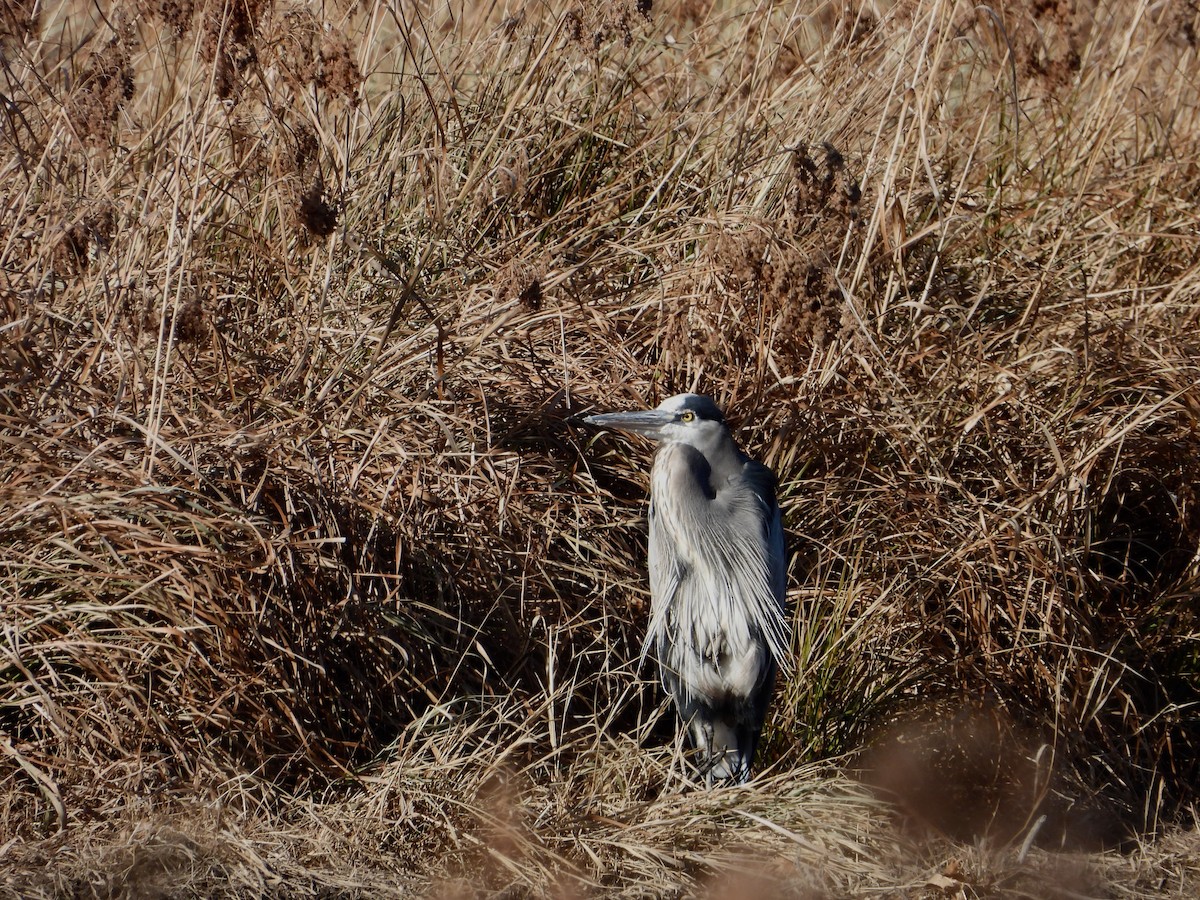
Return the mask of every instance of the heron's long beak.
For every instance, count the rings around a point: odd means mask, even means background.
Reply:
[[[674,417],[671,413],[667,413],[657,410],[611,413],[588,416],[582,421],[593,426],[636,433],[652,438],[659,438],[663,427],[673,421]]]

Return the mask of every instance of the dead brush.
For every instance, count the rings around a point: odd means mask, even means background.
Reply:
[[[106,865],[206,891],[229,871],[229,891],[364,894],[397,888],[649,895],[704,893],[718,874],[756,868],[782,891],[849,897],[876,890],[1053,896],[1037,845],[1101,844],[1185,821],[1196,779],[1196,315],[1200,270],[1194,233],[1199,146],[1192,21],[1168,5],[910,3],[599,6],[585,33],[571,3],[501,12],[418,5],[161,4],[125,25],[96,6],[47,7],[5,32],[6,149],[0,157],[0,777],[5,858],[16,894],[136,893],[136,883],[88,876]],[[689,388],[712,393],[731,409],[743,444],[782,475],[801,677],[782,688],[763,746],[768,775],[741,791],[689,792],[655,693],[631,671],[643,630],[645,450],[578,433],[571,418],[596,406],[640,405]],[[892,832],[866,788],[808,764],[817,757],[864,769],[927,831]],[[102,128],[81,130],[71,116],[107,84]],[[1123,875],[1093,859],[1104,881],[1146,886],[1144,855]],[[1171,872],[1194,879],[1185,839],[1175,836]],[[937,797],[937,788],[979,811],[966,822]]]

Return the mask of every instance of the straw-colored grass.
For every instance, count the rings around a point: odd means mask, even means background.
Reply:
[[[1200,644],[1197,640],[1200,424],[1200,14],[1194,2],[797,2],[302,3],[285,0],[86,4],[0,6],[3,146],[0,185],[0,897],[405,896],[1195,897],[1200,870],[1192,812],[1200,771]],[[669,710],[636,659],[646,618],[644,502],[651,448],[578,427],[580,413],[650,404],[684,389],[710,393],[726,406],[741,442],[780,474],[796,628],[795,677],[778,688],[753,783],[712,792],[693,786]]]

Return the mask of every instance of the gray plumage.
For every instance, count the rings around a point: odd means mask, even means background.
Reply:
[[[642,434],[662,442],[652,469],[649,523],[649,572],[651,592],[651,617],[642,651],[643,661],[653,647],[662,680],[698,750],[700,766],[710,784],[714,779],[743,782],[748,779],[778,667],[785,667],[792,637],[785,602],[785,551],[773,472],[738,450],[716,404],[708,397],[684,393],[666,400],[654,411],[594,415],[584,420],[589,424]]]

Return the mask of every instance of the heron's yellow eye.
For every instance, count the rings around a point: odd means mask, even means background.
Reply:
[[[696,416],[694,412],[689,410],[690,411],[685,411],[681,414],[680,418],[682,422],[689,423],[695,420]]]

